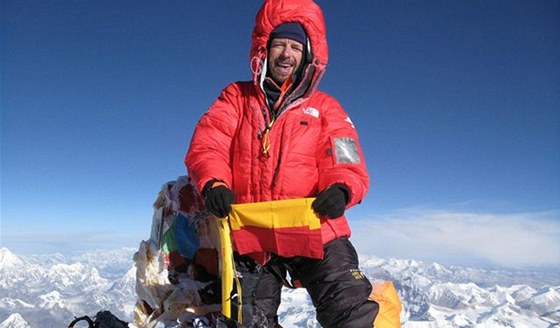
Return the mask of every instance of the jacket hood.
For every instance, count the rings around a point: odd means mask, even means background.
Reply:
[[[325,70],[328,60],[328,48],[326,36],[326,26],[321,8],[311,0],[266,0],[257,14],[255,20],[255,24],[252,35],[252,44],[250,54],[250,64],[254,82],[258,83],[261,74],[264,70],[264,65],[267,54],[267,43],[272,32],[276,27],[284,23],[291,22],[297,22],[302,25],[307,35],[311,49],[311,60],[305,69],[305,74],[309,82],[307,94],[313,91],[323,74]]]

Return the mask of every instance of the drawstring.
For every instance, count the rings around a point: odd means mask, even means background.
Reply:
[[[263,138],[263,153],[268,156],[268,154],[271,145],[269,133],[275,121],[278,114],[278,111],[282,103],[285,103],[284,98],[287,92],[290,88],[292,84],[292,78],[291,76],[286,79],[281,87],[278,87],[272,79],[268,78],[271,82],[275,86],[280,90],[280,94],[276,102],[272,105],[274,114],[271,113],[271,119],[265,128]]]
[[[263,63],[262,59],[256,56],[255,56],[251,58],[251,64],[250,62],[251,71],[253,74],[253,80],[257,82],[257,78],[260,74],[262,70],[263,64]]]
[[[266,48],[262,47],[260,49],[259,47],[257,54],[251,58],[250,65],[251,70],[254,83],[257,83],[262,72],[265,67],[265,62],[267,55],[267,53]]]
[[[266,127],[264,131],[263,140],[263,154],[268,155],[268,153],[270,149],[270,144],[271,146],[269,132],[273,125],[275,121],[275,119],[273,116],[271,120],[269,123]]]

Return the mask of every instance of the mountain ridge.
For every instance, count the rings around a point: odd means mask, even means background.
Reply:
[[[398,289],[404,308],[401,317],[405,328],[430,327],[473,327],[489,325],[496,327],[554,327],[560,320],[560,286],[553,274],[543,280],[533,271],[507,271],[448,266],[436,263],[425,263],[413,260],[385,259],[372,256],[361,256],[361,268],[370,280],[388,280],[393,282]],[[136,299],[135,288],[135,270],[132,258],[135,250],[131,248],[87,253],[69,257],[57,253],[54,257],[37,256],[17,256],[6,248],[0,248],[0,328],[20,328],[9,324],[27,324],[21,328],[35,327],[47,328],[65,326],[76,316],[93,315],[101,310],[109,310],[123,320],[130,320]],[[315,312],[305,289],[287,290],[283,292],[279,315],[281,324],[285,327],[319,327],[315,319]]]

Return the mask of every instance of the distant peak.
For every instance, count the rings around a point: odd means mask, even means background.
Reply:
[[[15,314],[12,314],[5,320],[1,323],[0,324],[0,328],[29,328],[30,326],[24,318],[18,313],[13,313]],[[2,251],[4,250],[3,248]]]
[[[16,266],[22,265],[24,263],[21,259],[6,248],[2,247],[1,249],[0,247],[0,269],[6,268],[10,268]]]

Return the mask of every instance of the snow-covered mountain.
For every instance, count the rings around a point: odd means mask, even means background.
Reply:
[[[31,327],[29,325],[23,318],[19,313],[16,313],[12,314],[5,320],[0,324],[0,328],[27,328]]]
[[[557,272],[509,271],[496,271],[428,264],[411,260],[382,259],[373,257],[362,257],[362,268],[370,279],[394,281],[403,302],[403,327],[409,328],[426,327],[559,327],[560,317],[560,276]],[[92,316],[101,310],[109,310],[123,320],[131,320],[133,308],[136,300],[135,287],[135,271],[132,259],[135,249],[126,249],[89,253],[73,257],[66,257],[60,254],[28,257],[17,256],[5,248],[0,248],[0,328],[36,328],[65,327],[76,316],[88,315]],[[279,315],[283,327],[319,327],[315,319],[314,309],[304,289],[284,290]]]
[[[18,257],[5,248],[0,248],[0,319],[1,327],[30,327],[45,328],[66,327],[75,316],[92,315],[101,310],[108,310],[123,318],[130,318],[136,298],[134,289],[135,283],[135,275],[132,258],[134,249],[125,249],[114,252],[85,254],[74,258],[67,258],[59,254],[51,256]],[[120,263],[119,269],[115,269],[115,263]],[[8,322],[14,322],[27,325],[16,325]]]

